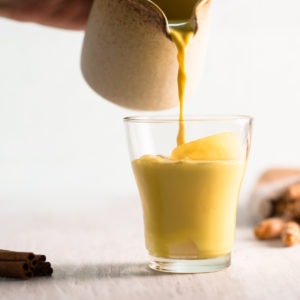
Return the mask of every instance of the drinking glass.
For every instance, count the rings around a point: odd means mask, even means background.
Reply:
[[[174,273],[198,273],[222,270],[230,265],[231,253],[235,235],[237,205],[240,191],[245,172],[249,151],[251,136],[252,120],[250,116],[235,115],[211,116],[186,116],[184,121],[179,121],[178,117],[166,116],[156,116],[128,117],[124,118],[132,167],[142,203],[144,226],[145,242],[150,258],[149,267],[155,270]],[[181,134],[182,145],[177,145],[177,135]]]

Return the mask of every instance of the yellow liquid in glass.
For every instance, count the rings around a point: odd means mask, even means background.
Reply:
[[[141,197],[143,208],[146,246],[151,256],[171,258],[208,258],[226,255],[230,253],[234,239],[237,201],[244,169],[244,163],[237,161],[174,161],[156,156],[145,156],[132,162],[134,173]]]

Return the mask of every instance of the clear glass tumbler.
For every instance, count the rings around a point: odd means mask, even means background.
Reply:
[[[231,252],[235,235],[237,203],[246,167],[251,137],[252,118],[248,116],[186,116],[184,122],[179,122],[178,117],[161,116],[153,117],[124,117],[131,162],[142,204],[144,225],[145,241],[150,258],[149,267],[155,270],[174,273],[198,273],[222,270],[230,265]],[[180,145],[176,145],[178,140],[182,141]]]

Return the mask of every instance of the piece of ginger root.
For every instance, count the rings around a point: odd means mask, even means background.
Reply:
[[[299,243],[300,241],[300,227],[297,222],[290,221],[285,224],[284,225],[282,230],[281,239],[284,245],[287,246],[293,246]]]
[[[263,220],[255,226],[254,231],[255,236],[259,239],[262,240],[267,240],[271,239],[280,238],[282,235],[283,228],[285,224],[284,220],[278,217],[272,217],[274,218],[270,218]]]

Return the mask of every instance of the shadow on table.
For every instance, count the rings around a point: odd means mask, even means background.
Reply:
[[[58,280],[73,279],[79,279],[83,280],[92,279],[107,279],[111,278],[118,279],[116,278],[139,277],[158,276],[162,276],[167,273],[157,272],[152,270],[148,267],[146,262],[144,263],[137,263],[103,264],[81,264],[77,266],[75,265],[58,265],[54,266],[54,270],[53,277]]]

